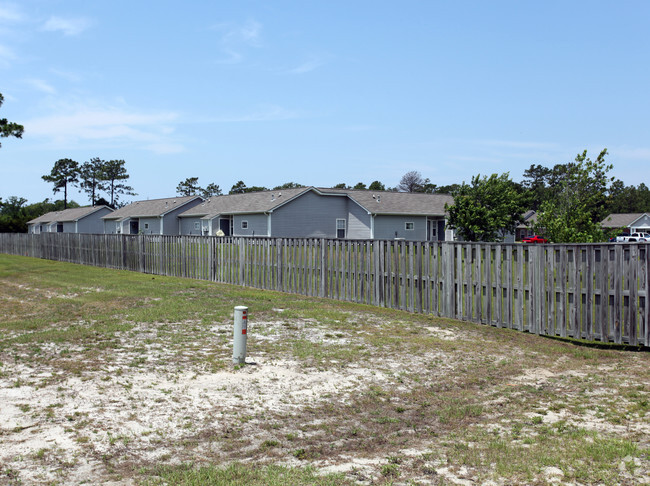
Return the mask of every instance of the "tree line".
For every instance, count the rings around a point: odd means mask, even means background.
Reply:
[[[92,206],[105,205],[114,208],[119,206],[119,195],[136,195],[131,187],[123,182],[129,179],[124,160],[113,160],[105,161],[99,158],[93,158],[82,164],[68,158],[57,160],[50,173],[42,176],[43,180],[53,184],[53,193],[63,191],[64,210],[68,207],[67,203],[68,197],[68,188],[77,187],[87,194]],[[99,196],[103,191],[109,200]]]
[[[463,183],[450,192],[454,197],[454,204],[448,207],[450,227],[455,228],[460,236],[467,241],[500,241],[506,233],[513,233],[518,225],[524,222],[525,215],[531,210],[537,211],[535,217],[529,225],[535,232],[556,243],[598,242],[605,241],[621,229],[609,231],[602,228],[600,224],[609,213],[639,213],[650,212],[650,190],[642,183],[637,186],[626,186],[623,182],[608,175],[614,166],[604,161],[608,153],[605,147],[593,161],[589,158],[586,150],[576,156],[574,161],[549,167],[533,164],[524,172],[522,183],[513,182],[508,173],[473,177],[470,184]]]
[[[608,175],[614,165],[606,163],[607,149],[603,149],[593,161],[587,156],[586,150],[576,156],[574,161],[547,167],[535,163],[523,172],[522,182],[512,181],[510,173],[474,176],[470,183],[455,184],[440,186],[436,185],[416,171],[410,171],[403,175],[397,187],[387,188],[381,181],[374,181],[367,186],[362,181],[353,186],[344,183],[336,184],[334,188],[346,189],[451,194],[455,202],[447,207],[449,227],[454,229],[466,241],[481,241],[486,242],[501,241],[508,234],[514,234],[518,225],[525,222],[536,232],[543,235],[552,242],[595,242],[607,240],[612,234],[601,227],[600,223],[609,213],[635,213],[650,212],[650,190],[642,183],[637,186],[628,186]],[[181,195],[222,195],[219,186],[212,184],[207,187],[216,187],[217,192],[199,188],[198,178],[189,178],[178,185],[177,192]],[[228,194],[236,194],[269,190],[265,187],[247,187],[243,181],[237,181]],[[304,186],[294,182],[272,188],[276,190]],[[525,218],[532,211],[536,211],[536,217],[529,223]]]
[[[447,206],[449,227],[456,229],[460,236],[467,241],[499,241],[508,233],[513,233],[529,211],[536,211],[536,220],[531,224],[533,229],[553,242],[589,242],[602,241],[610,235],[599,224],[609,213],[637,213],[650,212],[650,189],[644,184],[626,186],[623,182],[607,175],[614,166],[606,163],[607,149],[603,149],[593,162],[588,156],[586,150],[576,156],[575,161],[550,167],[534,164],[524,170],[522,182],[513,182],[509,173],[475,176],[467,183],[438,186],[416,171],[406,172],[396,187],[387,187],[380,181],[376,180],[367,185],[361,181],[352,186],[340,182],[333,188],[378,191],[390,191],[452,194],[455,204]],[[26,222],[47,212],[80,206],[75,202],[68,203],[68,188],[77,187],[87,194],[93,206],[103,204],[114,208],[119,206],[119,195],[135,195],[133,188],[124,182],[129,179],[124,160],[105,160],[94,158],[82,164],[66,158],[57,161],[49,174],[43,175],[43,180],[53,184],[53,193],[63,192],[63,201],[45,201],[27,206],[24,198],[13,196],[4,202],[0,199],[0,232],[26,231]],[[182,196],[200,195],[207,198],[224,194],[218,184],[211,183],[204,187],[199,186],[198,177],[190,177],[179,183],[175,190]],[[3,118],[0,122],[0,138],[10,137],[21,138],[24,131],[24,126]],[[229,195],[269,190],[261,186],[247,186],[241,179],[230,188]],[[289,182],[271,189],[276,190],[305,187],[295,182]],[[0,108],[5,99],[0,92]]]
[[[443,186],[438,186],[431,183],[429,179],[423,179],[420,173],[416,171],[411,171],[404,175],[399,184],[395,187],[387,187],[381,182],[376,180],[367,185],[363,182],[359,182],[354,185],[349,185],[345,183],[339,183],[333,186],[334,189],[404,192],[449,193],[460,185],[456,184]],[[189,196],[200,195],[204,197],[223,195],[223,192],[217,184],[211,183],[204,188],[199,185],[198,181],[198,177],[190,177],[179,183],[176,188],[177,195],[182,196]],[[241,194],[245,193],[287,189],[306,187],[305,185],[294,182],[288,182],[274,187],[256,186],[248,186],[241,180],[233,185],[227,194]]]
[[[90,202],[94,206],[104,205],[114,208],[121,206],[120,195],[135,195],[133,188],[125,183],[129,176],[126,170],[124,160],[113,160],[105,161],[99,158],[94,158],[82,164],[70,159],[66,158],[56,161],[50,173],[42,176],[43,180],[53,184],[53,193],[63,192],[63,199],[52,201],[48,198],[41,202],[27,205],[27,200],[21,197],[13,196],[4,201],[0,198],[0,232],[27,232],[27,222],[49,212],[59,211],[80,206],[76,201],[69,201],[68,193],[71,188],[76,187],[87,194]]]

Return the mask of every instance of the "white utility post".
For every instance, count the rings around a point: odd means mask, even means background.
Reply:
[[[233,335],[234,339],[233,346],[233,364],[244,364],[246,356],[247,336],[247,320],[248,307],[244,306],[236,306],[234,309],[234,331]]]

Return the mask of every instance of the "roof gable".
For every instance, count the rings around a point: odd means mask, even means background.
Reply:
[[[635,222],[642,218],[643,216],[647,216],[647,213],[612,213],[605,218],[601,223],[601,227],[612,228],[620,228],[633,226]]]
[[[75,208],[71,208],[60,211],[49,212],[28,222],[27,224],[48,224],[58,222],[74,222],[89,216],[101,210],[106,209],[112,212],[113,210],[107,206],[90,206]]]
[[[119,219],[149,217],[161,217],[168,213],[184,206],[196,200],[202,200],[201,196],[185,196],[179,197],[137,201],[116,210],[112,213],[103,217],[103,219]]]
[[[315,189],[311,187],[303,187],[301,188],[286,189],[275,191],[265,191],[237,194],[231,194],[212,197],[200,204],[180,214],[179,217],[198,217],[211,219],[222,214],[235,214],[258,213],[269,212],[311,190]]]
[[[197,217],[207,219],[211,219],[223,214],[238,214],[271,212],[311,191],[323,196],[330,196],[347,197],[361,207],[370,214],[445,216],[445,204],[453,205],[453,196],[445,194],[408,193],[378,191],[321,188],[311,187],[228,195],[216,196],[182,213],[179,217]]]
[[[415,215],[442,216],[446,215],[445,204],[452,205],[454,201],[452,196],[447,194],[412,193],[400,192],[381,191],[338,189],[324,189],[317,189],[325,194],[345,194],[371,214],[382,215]]]

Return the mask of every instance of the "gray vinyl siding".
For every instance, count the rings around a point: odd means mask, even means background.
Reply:
[[[87,216],[80,219],[77,224],[77,232],[80,233],[96,234],[100,234],[104,233],[104,227],[103,220],[100,218],[112,212],[107,208],[103,208]]]
[[[103,232],[106,234],[114,234],[118,233],[118,229],[120,226],[119,222],[115,220],[104,220],[104,227]]]
[[[347,238],[354,239],[369,239],[371,235],[371,216],[368,212],[352,201],[348,200]]]
[[[642,229],[645,233],[649,227],[650,229],[650,219],[647,215],[642,217],[633,224],[634,229],[637,230],[637,229],[641,231]]]
[[[264,214],[246,214],[242,215],[234,215],[233,220],[233,230],[234,236],[268,236],[268,216]],[[248,225],[246,229],[242,229],[242,221],[247,221]]]
[[[348,204],[349,200],[347,197],[331,196],[321,196],[313,192],[307,192],[289,203],[275,210],[272,214],[272,236],[279,237],[336,238],[336,219],[345,219],[349,232],[349,224],[348,220],[349,212]]]
[[[207,227],[207,222],[203,222],[200,217],[190,217],[186,218],[180,218],[180,226],[182,235],[199,235],[203,234],[202,230],[204,223]],[[199,229],[194,228],[196,223],[198,223]]]
[[[54,230],[55,231],[57,231],[57,228],[59,224],[63,224],[63,232],[66,233],[75,233],[76,229],[76,225],[75,222],[64,222],[60,223],[55,223]]]
[[[403,238],[410,241],[422,241],[427,240],[427,218],[424,216],[406,216],[376,215],[374,225],[374,233],[375,239],[388,239]],[[414,223],[414,230],[405,230],[405,222],[410,222]]]
[[[166,215],[162,218],[163,224],[162,230],[162,234],[169,235],[180,235],[180,220],[178,216],[183,210],[177,210],[173,212]],[[159,226],[157,234],[161,234],[161,230]]]
[[[160,222],[161,222],[160,218],[139,218],[139,234],[144,234],[149,235],[156,234],[160,234]],[[165,227],[165,234],[176,234],[174,233],[169,233]],[[148,228],[145,228],[145,225],[148,225]]]
[[[108,234],[129,234],[129,227],[130,219],[127,219],[123,221],[107,220],[105,224],[105,233]]]
[[[180,207],[175,209],[164,216],[163,227],[163,233],[166,235],[180,235],[180,219],[178,215],[187,210],[204,202],[200,199],[198,199],[187,203]],[[158,234],[160,234],[160,230],[158,230]]]

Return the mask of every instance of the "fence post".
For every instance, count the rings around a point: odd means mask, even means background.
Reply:
[[[0,252],[126,270],[208,278],[226,283],[267,287],[287,292],[296,292],[399,308],[476,321],[485,324],[511,327],[537,334],[546,334],[624,343],[650,345],[650,248],[634,244],[572,245],[523,245],[511,246],[482,244],[428,243],[376,240],[359,243],[346,242],[335,249],[333,240],[297,240],[292,244],[280,238],[266,240],[263,252],[254,239],[211,238],[207,241],[183,236],[139,236],[123,234],[91,235],[46,233],[42,234],[0,234]],[[205,250],[209,267],[205,269]]]
[[[127,253],[126,248],[126,235],[121,235],[121,261],[122,269],[126,269],[127,268],[127,264],[126,259],[127,258],[126,253]]]

